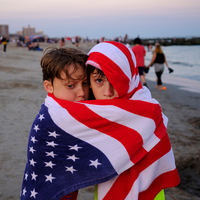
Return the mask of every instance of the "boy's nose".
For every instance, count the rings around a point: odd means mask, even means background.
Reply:
[[[84,91],[82,86],[80,86],[78,92],[78,97],[83,97],[84,95]]]
[[[104,96],[111,97],[114,95],[114,89],[112,85],[111,86],[110,82],[107,82],[106,87],[105,85]]]

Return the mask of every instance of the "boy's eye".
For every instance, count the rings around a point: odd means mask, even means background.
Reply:
[[[87,81],[85,81],[81,84],[84,86],[88,86],[89,84],[89,82]]]
[[[98,83],[102,83],[104,81],[101,79],[96,79],[95,82]]]
[[[70,88],[70,89],[75,87],[76,86],[71,84],[66,86],[69,88]]]

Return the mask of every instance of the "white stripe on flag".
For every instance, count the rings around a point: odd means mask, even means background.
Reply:
[[[135,74],[129,83],[129,88],[128,93],[131,92],[136,88],[137,88],[140,80],[139,78],[139,74],[137,75]]]
[[[168,120],[168,118],[162,113],[163,122],[166,128],[167,128]]]
[[[131,54],[134,65],[135,69],[137,65],[135,56],[132,50],[128,48],[128,49]]]
[[[108,181],[100,184],[98,184],[98,200],[102,200],[112,187],[112,186],[118,177],[117,175],[116,177],[115,177]],[[123,184],[122,187],[125,187]]]

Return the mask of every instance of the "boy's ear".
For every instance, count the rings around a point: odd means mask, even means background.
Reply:
[[[44,82],[44,89],[49,93],[53,93],[53,87],[50,81],[46,80]]]

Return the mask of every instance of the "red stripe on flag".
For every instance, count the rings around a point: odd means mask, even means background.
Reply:
[[[132,162],[135,163],[139,162],[148,152],[142,147],[141,147],[139,151],[135,153],[137,154],[133,155],[135,156],[131,158]]]

